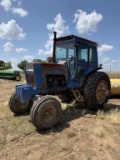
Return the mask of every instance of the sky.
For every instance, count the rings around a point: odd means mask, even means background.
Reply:
[[[98,42],[98,54],[99,64],[103,64],[103,70],[105,71],[120,72],[120,22],[119,18],[120,12],[119,5],[120,7],[120,1],[118,0],[70,0],[14,0],[0,0],[0,59],[6,62],[11,61],[13,69],[18,69],[17,66],[18,63],[24,60],[31,61],[34,59],[40,59],[44,60],[48,57],[52,55],[53,31],[57,31],[57,37],[65,36],[73,34],[93,41]]]

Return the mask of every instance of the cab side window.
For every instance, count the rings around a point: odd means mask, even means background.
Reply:
[[[95,47],[90,47],[89,52],[89,61],[92,62],[97,62],[97,53],[96,55],[97,51]]]
[[[88,47],[84,45],[80,44],[82,45],[79,45],[78,50],[78,60],[85,60],[87,63],[88,59]]]

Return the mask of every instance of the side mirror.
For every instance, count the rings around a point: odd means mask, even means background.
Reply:
[[[102,68],[102,64],[100,64],[99,67]]]

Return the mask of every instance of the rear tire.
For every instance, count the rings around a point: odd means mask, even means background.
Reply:
[[[16,81],[20,81],[21,80],[21,76],[19,75],[18,74],[15,78]]]
[[[12,112],[16,114],[21,114],[25,113],[30,112],[30,110],[33,105],[33,100],[30,100],[29,103],[25,104],[21,103],[18,98],[17,99],[16,93],[13,93],[10,98],[9,103],[9,107]]]
[[[84,88],[83,94],[84,98],[85,105],[87,108],[88,109],[96,110],[99,109],[103,109],[104,105],[104,103],[106,103],[108,101],[109,97],[109,93],[111,88],[109,76],[106,73],[102,72],[96,72],[94,73],[88,77],[86,84]]]
[[[37,129],[38,130],[43,130],[51,128],[55,126],[58,122],[61,116],[62,108],[61,110],[61,105],[58,100],[57,101],[54,97],[50,96],[46,96],[44,97],[38,101],[35,105],[31,110],[30,114],[31,118],[31,120],[33,124]]]

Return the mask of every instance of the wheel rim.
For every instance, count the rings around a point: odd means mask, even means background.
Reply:
[[[53,104],[49,104],[49,108],[48,106],[46,107],[45,108],[43,112],[42,116],[44,123],[49,123],[50,125],[52,121],[53,122],[56,116],[56,110],[54,105]]]
[[[20,76],[16,76],[16,80],[19,81],[20,80]]]
[[[101,103],[105,102],[106,99],[108,95],[107,94],[108,89],[108,85],[106,81],[105,80],[101,80],[103,81],[100,81],[97,87],[96,92],[96,98],[98,102],[98,103],[102,104]]]

